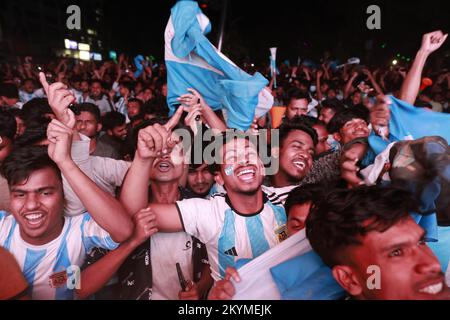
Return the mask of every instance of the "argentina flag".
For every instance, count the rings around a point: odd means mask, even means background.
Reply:
[[[227,127],[245,131],[249,128],[255,115],[259,117],[265,114],[272,107],[273,99],[269,90],[265,89],[269,82],[259,72],[252,76],[243,71],[213,46],[205,36],[211,31],[211,25],[208,18],[203,14],[195,1],[179,1],[171,10],[171,14],[165,32],[165,59],[167,70],[168,93],[167,102],[172,116],[178,103],[177,98],[186,93],[188,88],[193,88],[198,91],[213,110],[226,109]]]
[[[345,292],[335,280],[330,270],[312,249],[306,237],[305,230],[301,230],[276,246],[268,250],[256,258],[239,267],[239,263],[237,263],[238,270],[241,281],[237,283],[232,279],[235,289],[235,293],[233,300],[331,300],[340,299],[345,296]]]
[[[390,136],[388,141],[384,140],[373,132],[369,137],[369,144],[376,154],[380,153],[392,142],[397,141],[419,139],[428,136],[439,136],[445,139],[449,144],[450,138],[450,115],[415,107],[407,103],[392,96],[389,96],[391,103],[390,108],[391,116],[389,124]]]

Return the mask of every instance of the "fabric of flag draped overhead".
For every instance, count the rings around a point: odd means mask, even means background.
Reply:
[[[212,45],[206,36],[211,30],[211,25],[208,18],[204,15],[195,1],[178,1],[171,10],[171,14],[165,32],[165,59],[167,70],[168,93],[167,100],[171,116],[179,104],[176,98],[187,93],[187,88],[193,88],[198,91],[213,110],[225,109],[226,118],[228,127],[245,131],[249,128],[255,115],[259,117],[265,114],[272,107],[273,99],[269,90],[265,88],[269,82],[260,73],[256,73],[252,76],[243,71]]]
[[[390,142],[405,140],[405,139],[412,140],[419,139],[428,136],[439,136],[445,139],[449,144],[450,138],[450,114],[435,112],[420,108],[415,107],[407,103],[392,96],[388,96],[391,100],[390,110],[391,114],[389,125],[390,136],[389,141],[384,140],[380,137],[372,133],[369,138],[369,142],[372,149],[378,154],[386,148]]]

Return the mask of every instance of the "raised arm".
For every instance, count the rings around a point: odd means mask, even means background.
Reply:
[[[199,92],[192,88],[188,88],[189,93],[184,95],[177,99],[181,103],[193,108],[197,105],[199,105],[199,111],[200,111],[199,115],[201,115],[210,128],[215,129],[221,132],[226,131],[227,127],[206,102]]]
[[[324,79],[329,80],[331,79],[330,72],[329,73],[330,67],[331,66],[327,63],[323,63],[325,64],[322,64],[322,66],[324,73]]]
[[[307,81],[311,81],[311,78],[309,68],[305,66],[303,66],[301,70],[302,70],[305,75]]]
[[[156,157],[160,156],[161,154],[169,152],[175,145],[171,138],[171,132],[181,117],[183,110],[180,107],[167,124],[163,126],[158,124],[141,129],[138,134],[137,150],[131,166],[125,178],[120,196],[120,200],[130,216],[139,210],[148,206],[148,191],[150,172],[151,167]]]
[[[79,169],[70,156],[70,152],[72,140],[72,130],[58,120],[54,120],[48,125],[47,134],[49,142],[48,153],[50,157],[57,165],[73,190],[82,202],[87,210],[95,221],[99,225],[108,232],[113,240],[120,243],[128,239],[132,233],[133,227],[133,223],[125,210],[118,200],[101,189],[88,177]]]
[[[348,80],[344,89],[344,98],[346,99],[350,96],[352,88],[352,84],[354,80],[355,80],[358,75],[358,73],[354,71],[351,76]]]
[[[160,232],[167,232],[167,233],[184,231],[183,224],[176,204],[151,204],[150,206],[151,210],[155,213],[156,219],[156,223],[157,227]]]
[[[367,76],[371,83],[373,87],[377,94],[378,95],[382,95],[383,93],[382,89],[381,88],[378,84],[375,78],[375,77],[369,69],[364,69],[363,72]]]
[[[70,129],[74,130],[76,122],[75,115],[69,107],[76,99],[72,92],[68,90],[67,86],[60,82],[57,82],[50,85],[47,81],[44,73],[40,71],[39,75],[39,79],[48,98],[48,102],[52,110],[55,114],[58,120]]]
[[[448,35],[449,34],[444,34],[439,30],[424,35],[422,39],[422,43],[421,47],[417,53],[411,68],[408,73],[402,85],[399,98],[404,101],[410,104],[414,104],[415,101],[419,92],[420,85],[421,81],[421,77],[426,61],[430,54],[437,50],[445,41]]]
[[[321,90],[321,79],[323,75],[323,71],[319,69],[318,68],[316,75],[316,85],[317,97],[319,102],[323,100],[323,94]]]

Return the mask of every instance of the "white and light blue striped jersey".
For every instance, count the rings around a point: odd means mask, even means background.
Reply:
[[[41,246],[35,246],[27,243],[21,238],[18,224],[12,215],[7,216],[5,211],[0,211],[0,245],[12,253],[16,259],[29,285],[30,295],[34,300],[62,300],[74,298],[74,291],[67,288],[66,281],[69,266],[82,266],[86,253],[94,247],[99,247],[112,250],[119,246],[111,238],[108,233],[104,230],[92,219],[88,213],[75,217],[65,217],[64,226],[60,235],[51,242]]]
[[[20,101],[24,104],[31,100],[35,98],[41,98],[45,97],[45,94],[43,88],[35,90],[33,93],[28,93],[22,90],[19,90],[19,95]]]
[[[282,241],[286,238],[286,214],[283,206],[272,204],[264,194],[264,205],[261,210],[250,215],[243,215],[232,208],[229,198],[224,194],[212,196],[210,200],[198,199],[190,199],[176,202],[185,231],[189,234],[197,238],[206,245],[212,276],[216,281],[224,277],[227,266],[236,267],[236,263],[242,259],[252,259],[259,256]]]
[[[124,115],[126,119],[126,123],[129,123],[130,121],[129,116],[128,118],[127,103],[124,97],[120,97],[120,99],[116,102],[115,107],[116,111]]]

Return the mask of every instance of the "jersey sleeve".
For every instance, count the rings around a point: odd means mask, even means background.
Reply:
[[[83,216],[83,220],[81,224],[82,239],[86,252],[89,252],[92,248],[96,247],[105,248],[103,249],[113,250],[117,248],[119,244],[113,241],[108,232],[106,231],[97,224],[87,212]]]
[[[9,215],[4,211],[0,211],[0,246],[5,246],[5,242],[7,242],[8,237],[9,237],[12,230],[11,228],[13,227],[14,223],[13,219],[11,219],[11,216],[8,220]]]
[[[185,232],[195,237],[204,243],[208,243],[213,237],[217,229],[218,221],[218,212],[212,202],[214,201],[195,198],[176,202],[176,204]]]

